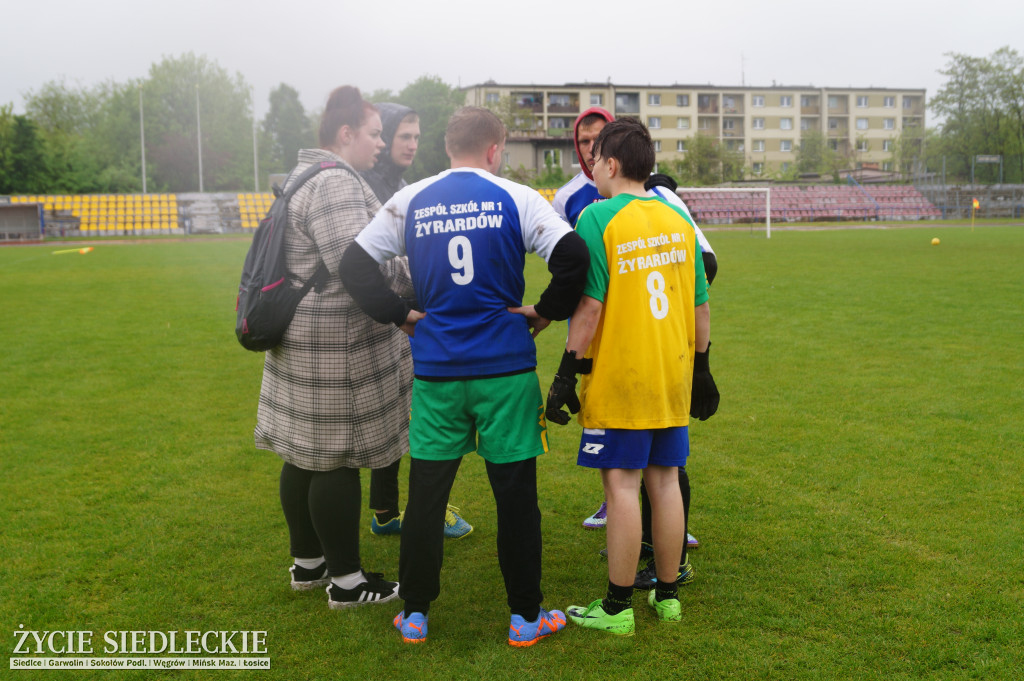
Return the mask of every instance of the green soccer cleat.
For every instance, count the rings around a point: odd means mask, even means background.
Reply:
[[[658,617],[661,622],[674,623],[681,621],[681,606],[680,601],[676,598],[668,599],[661,601],[656,601],[656,590],[650,590],[648,598],[648,603],[655,611]]]
[[[625,609],[616,615],[608,615],[603,608],[602,599],[597,599],[588,606],[570,606],[565,612],[574,623],[581,627],[595,629],[622,636],[632,636],[634,632],[634,613],[632,608]]]

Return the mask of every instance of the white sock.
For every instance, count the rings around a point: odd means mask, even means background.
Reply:
[[[367,580],[361,570],[347,575],[334,577],[331,578],[332,583],[343,589],[353,589]]]
[[[325,560],[323,556],[315,558],[294,558],[294,564],[305,569],[313,569],[318,567],[323,564]]]

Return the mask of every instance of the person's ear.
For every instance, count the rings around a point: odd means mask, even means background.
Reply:
[[[341,126],[338,130],[335,141],[337,146],[343,146],[351,143],[354,135],[354,130],[347,124]]]
[[[620,169],[619,163],[616,158],[610,158],[606,160],[606,165],[608,169],[608,178],[612,179],[616,177]]]
[[[496,158],[498,153],[499,145],[497,144],[493,144],[488,147],[486,154],[486,160],[489,167],[494,167]]]

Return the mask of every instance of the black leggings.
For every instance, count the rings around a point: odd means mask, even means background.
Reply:
[[[690,502],[690,486],[688,477],[685,467],[679,467],[678,471],[680,488],[684,507],[684,537],[680,565],[686,563],[687,553],[687,537]],[[652,540],[652,533],[651,522],[652,514],[650,502],[645,486],[642,481],[641,486],[641,508],[642,530],[642,541],[651,544]]]
[[[329,576],[340,576],[358,572],[361,568],[359,549],[359,529],[361,494],[359,469],[343,468],[322,472],[308,471],[285,462],[282,468],[280,480],[280,499],[289,531],[291,555],[296,558],[314,558],[325,556]]]
[[[400,458],[392,464],[383,468],[371,470],[369,494],[369,508],[376,511],[392,511],[398,514],[399,508],[399,486],[398,477],[401,460]]]

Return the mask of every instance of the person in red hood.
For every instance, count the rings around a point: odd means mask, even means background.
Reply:
[[[594,143],[601,130],[615,118],[611,113],[600,107],[592,107],[580,113],[574,124],[574,144],[581,171],[557,191],[552,205],[556,212],[575,228],[578,216],[587,205],[605,199],[598,191],[591,172],[595,162],[593,151]],[[651,551],[650,507],[646,492],[642,490],[644,525],[644,554],[649,563],[637,573],[636,588],[652,588],[655,572]],[[645,185],[648,191],[681,208],[689,217],[689,211],[675,193],[675,182],[666,175],[652,175]],[[713,250],[691,216],[700,244],[709,286],[713,280],[717,269],[717,261]],[[686,550],[699,547],[699,541],[687,531],[686,542],[680,562],[680,584],[687,583],[693,579],[694,572],[687,559]],[[607,505],[603,500],[600,508],[582,522],[585,529],[603,529],[607,521]],[[683,497],[686,521],[689,521],[690,487],[685,467],[679,469],[680,486]]]
[[[576,153],[581,169],[580,173],[558,190],[552,203],[553,208],[574,228],[579,214],[587,205],[603,198],[598,192],[591,173],[594,164],[593,145],[598,135],[607,123],[614,120],[613,115],[601,107],[593,107],[579,114],[574,124],[574,142]]]

